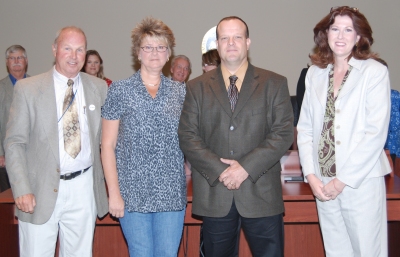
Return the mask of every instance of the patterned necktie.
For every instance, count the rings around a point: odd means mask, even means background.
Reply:
[[[63,114],[64,112],[63,121],[63,125],[64,147],[65,150],[74,160],[81,150],[81,139],[80,128],[77,104],[74,100],[73,87],[74,81],[70,78],[67,83],[68,87],[65,96],[63,104]]]
[[[237,82],[238,77],[234,75],[233,75],[229,77],[230,83],[229,87],[228,88],[228,96],[230,101],[231,107],[232,112],[234,112],[235,106],[237,102],[238,98],[238,90],[236,84],[236,80]]]

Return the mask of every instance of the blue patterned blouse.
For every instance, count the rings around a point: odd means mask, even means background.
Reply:
[[[390,154],[394,154],[398,157],[400,157],[400,94],[399,92],[395,90],[391,90],[391,110],[389,128],[387,140],[385,146],[385,148],[390,150]]]
[[[109,89],[105,104],[102,108],[102,117],[108,120],[120,120],[116,151],[117,166],[120,191],[125,203],[125,208],[129,211],[146,213],[151,212],[176,211],[185,209],[186,203],[186,177],[184,171],[184,163],[183,154],[180,149],[177,131],[181,112],[186,92],[186,88],[183,84],[173,81],[161,74],[161,82],[156,97],[152,98],[143,85],[140,70],[129,78],[124,80],[113,82]]]

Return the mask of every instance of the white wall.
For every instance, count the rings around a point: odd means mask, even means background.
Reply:
[[[225,16],[236,15],[244,19],[249,26],[252,43],[250,47],[250,60],[254,65],[280,73],[288,78],[290,93],[294,95],[298,77],[302,68],[306,66],[309,61],[308,55],[313,47],[313,35],[312,30],[317,22],[328,13],[332,6],[345,5],[358,7],[367,17],[373,29],[375,42],[373,48],[389,65],[392,88],[400,90],[400,16],[397,12],[400,8],[400,0],[347,0],[328,1],[318,0],[281,0],[277,1],[259,0],[213,0],[194,1],[190,0],[153,0],[141,1],[116,0],[110,1],[96,0],[0,0],[0,53],[4,53],[7,47],[13,44],[21,44],[27,49],[29,64],[28,74],[34,75],[47,71],[52,67],[54,59],[51,50],[51,45],[58,29],[68,25],[76,25],[85,31],[88,41],[88,49],[97,49],[103,58],[106,76],[114,80],[126,78],[134,72],[131,51],[130,32],[143,18],[150,15],[164,21],[174,32],[177,44],[174,50],[175,54],[185,54],[191,59],[193,67],[190,79],[201,74],[201,42],[205,33]],[[5,62],[0,62],[0,78],[7,76]]]

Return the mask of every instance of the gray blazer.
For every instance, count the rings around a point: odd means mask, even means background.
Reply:
[[[35,195],[36,201],[36,206],[33,214],[25,213],[17,210],[16,215],[20,220],[36,224],[43,224],[49,219],[54,209],[58,193],[60,177],[60,165],[57,122],[57,113],[53,75],[53,68],[48,72],[18,81],[14,89],[14,96],[10,111],[5,142],[7,172],[9,176],[14,198],[31,193]],[[101,107],[104,103],[107,91],[107,86],[104,80],[99,79],[84,73],[80,73],[82,81],[86,104],[96,106],[95,110],[87,112],[93,164],[94,192],[98,216],[103,217],[108,211],[108,204],[103,171],[100,159],[101,117]]]
[[[4,142],[6,131],[6,125],[8,120],[10,107],[12,102],[13,94],[14,87],[10,78],[8,74],[6,77],[1,80],[0,81],[0,156],[4,156],[5,155],[4,146]],[[26,76],[29,77],[29,75]]]
[[[251,218],[264,217],[278,214],[284,212],[280,174],[281,168],[280,159],[293,142],[293,113],[286,78],[272,72],[257,68],[249,64],[234,112],[231,112],[229,100],[220,67],[188,82],[186,96],[178,130],[181,148],[192,166],[193,192],[193,213],[200,216],[217,217],[227,216],[234,198],[237,209],[241,216]],[[238,190],[228,190],[217,178],[228,166],[220,161],[221,157],[238,161],[249,174],[248,178],[243,182]]]

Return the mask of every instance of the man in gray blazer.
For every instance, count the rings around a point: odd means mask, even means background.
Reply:
[[[6,125],[8,120],[9,112],[13,96],[13,91],[15,83],[19,80],[27,77],[27,73],[26,75],[28,61],[26,51],[22,46],[18,45],[13,45],[6,49],[5,53],[7,70],[9,74],[4,78],[0,82],[0,192],[4,191],[10,187],[7,174],[5,167],[5,160],[4,141],[6,130]]]
[[[85,61],[86,47],[86,37],[83,31],[76,27],[65,27],[59,31],[52,47],[56,65],[48,72],[19,81],[16,84],[8,122],[5,142],[7,169],[16,205],[16,215],[19,220],[19,234],[20,256],[54,256],[55,246],[58,234],[60,245],[60,256],[92,256],[92,244],[96,218],[96,213],[100,218],[107,213],[108,208],[104,177],[100,159],[100,150],[101,122],[100,111],[106,97],[107,86],[104,80],[80,72]]]
[[[247,55],[250,44],[248,28],[245,22],[237,16],[222,18],[217,27],[217,47],[221,60],[221,65],[216,69],[188,82],[186,96],[178,130],[181,148],[192,166],[193,194],[193,213],[203,217],[203,233],[206,256],[232,256],[235,248],[239,231],[243,228],[253,256],[283,256],[283,214],[284,210],[280,174],[281,168],[280,159],[293,142],[293,113],[286,78],[272,72],[255,67],[248,62]]]

